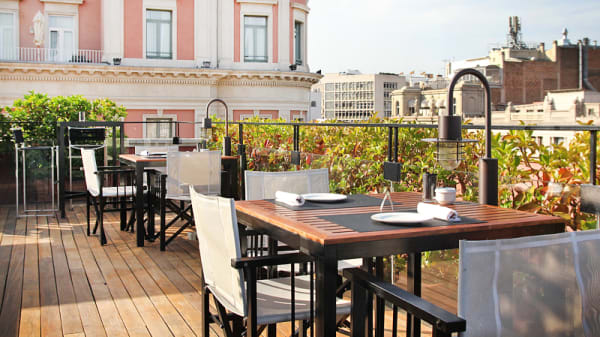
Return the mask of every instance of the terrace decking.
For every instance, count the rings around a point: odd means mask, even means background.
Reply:
[[[108,244],[101,247],[97,236],[86,236],[85,206],[76,205],[74,211],[68,211],[65,219],[49,216],[16,218],[14,208],[0,207],[0,336],[201,336],[201,294],[202,274],[197,242],[188,240],[182,234],[169,245],[166,252],[159,252],[158,243],[147,243],[145,247],[136,247],[135,234],[119,231],[117,213],[108,213],[104,220]],[[438,279],[424,269],[423,276],[424,297],[452,312],[456,312],[456,280]],[[386,335],[391,335],[391,309],[386,316]],[[278,335],[289,335],[289,325],[278,325]],[[212,326],[211,336],[222,336],[221,331]],[[405,319],[403,315],[398,321],[404,330]],[[431,330],[425,327],[426,336]]]

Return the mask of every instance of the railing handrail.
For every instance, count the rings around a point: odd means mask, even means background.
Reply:
[[[326,122],[322,123],[314,122],[257,122],[235,121],[229,121],[230,124],[254,125],[257,126],[263,125],[274,126],[297,126],[320,127],[353,127],[402,128],[425,128],[430,129],[437,128],[437,124],[394,123],[344,123]],[[494,125],[490,128],[494,130],[517,130],[540,131],[600,131],[600,125]],[[200,125],[202,122],[176,121],[120,121],[117,123],[130,124],[179,124]],[[474,130],[485,129],[484,125],[463,124],[462,129]],[[20,121],[0,121],[3,124],[33,124],[42,122]],[[213,121],[212,124],[225,124],[225,121]],[[86,121],[85,123],[92,123],[95,121]]]

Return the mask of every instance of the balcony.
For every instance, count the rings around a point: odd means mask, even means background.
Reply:
[[[103,51],[101,50],[86,50],[82,49],[74,50],[66,50],[51,48],[35,48],[20,47],[12,49],[0,51],[0,61],[7,62],[41,63],[66,64],[79,64],[102,63]]]

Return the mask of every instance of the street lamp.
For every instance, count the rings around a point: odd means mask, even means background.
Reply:
[[[206,134],[210,128],[212,133],[212,124],[208,116],[209,112],[209,108],[212,103],[219,102],[225,107],[225,134],[223,138],[223,155],[227,156],[231,156],[231,138],[229,137],[228,128],[229,117],[228,112],[228,108],[226,104],[223,100],[219,99],[213,99],[207,104],[206,113],[206,117],[203,121],[202,128]]]
[[[437,143],[437,160],[443,168],[450,170],[454,170],[459,164],[462,157],[462,148],[465,143],[477,141],[473,140],[462,139],[461,135],[462,121],[461,117],[453,115],[454,111],[453,96],[455,86],[459,79],[466,75],[472,75],[478,78],[483,85],[485,90],[486,107],[485,108],[485,156],[479,160],[479,204],[498,205],[498,160],[491,157],[491,93],[488,81],[485,76],[475,69],[468,68],[460,71],[454,76],[448,88],[447,103],[448,114],[443,116],[440,114],[438,124],[438,138],[434,138],[424,139],[424,141]]]

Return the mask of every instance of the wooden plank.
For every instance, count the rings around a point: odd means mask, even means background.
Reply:
[[[194,334],[186,322],[175,307],[169,300],[167,296],[156,283],[137,259],[133,253],[121,238],[118,233],[119,229],[114,229],[112,225],[108,224],[106,228],[107,235],[115,249],[111,253],[111,257],[116,258],[115,254],[118,253],[122,262],[118,265],[117,270],[127,287],[131,297],[135,299],[140,299],[146,296],[150,299],[173,334],[177,336],[190,336]],[[139,283],[140,287],[135,286],[135,283]],[[116,264],[115,259],[112,264]],[[129,235],[134,236],[126,233],[125,235]]]
[[[68,218],[59,222],[62,234],[62,239],[69,267],[78,305],[79,310],[81,314],[85,334],[90,335],[127,336],[127,332],[115,307],[102,275],[97,269],[96,262],[87,251],[79,251],[73,239],[73,230]],[[89,271],[84,268],[84,263],[88,266]]]
[[[114,234],[118,234],[141,264],[167,297],[188,324],[194,333],[198,335],[202,335],[202,317],[200,309],[201,302],[195,303],[195,298],[193,289],[189,284],[184,289],[193,291],[193,293],[182,293],[163,271],[161,267],[154,262],[147,253],[145,249],[153,249],[150,247],[137,247],[135,238],[126,232],[118,231],[112,226],[110,226]],[[183,287],[183,283],[178,283],[178,285]]]
[[[38,236],[37,217],[29,217],[27,223],[27,229],[25,241],[25,258],[23,282],[23,293],[19,336],[40,336],[41,332],[41,317],[39,296],[40,296],[39,282],[38,255],[38,243],[37,245]]]
[[[64,335],[85,333],[81,318],[82,316],[86,322],[96,319],[93,314],[89,317],[84,314],[80,316],[79,305],[71,278],[71,272],[68,265],[66,255],[61,236],[61,230],[55,217],[49,217],[48,225],[50,236],[50,240],[52,256],[52,260],[54,267],[56,286],[58,296],[60,316],[61,316],[62,330]]]
[[[82,225],[81,219],[76,213],[69,213],[69,219],[73,227],[73,232],[76,243],[83,260],[87,275],[94,277],[101,272],[104,277],[105,284],[109,291],[129,336],[150,336],[142,318],[137,311],[123,284],[106,253],[102,247],[97,237],[87,237]],[[96,288],[102,288],[104,285],[92,285],[92,289],[97,301]],[[104,321],[105,326],[111,323]],[[95,259],[95,263],[90,263]]]
[[[10,263],[10,259],[12,252],[13,244],[13,236],[16,224],[15,214],[14,210],[9,211],[6,212],[4,217],[0,218],[0,222],[2,226],[2,231],[3,235],[0,242],[0,309],[1,311],[5,291],[5,287],[8,275],[8,271]]]
[[[2,309],[0,313],[0,322],[2,322],[2,329],[0,329],[0,337],[18,336],[22,297],[25,247],[26,218],[17,218],[14,233],[13,246],[10,257],[10,264],[6,281],[6,289],[2,304]]]
[[[56,285],[56,280],[54,272],[51,245],[49,235],[48,221],[47,217],[38,217],[38,228],[39,230],[38,239],[39,268],[40,286],[41,325],[41,336],[56,337],[62,336],[62,324],[59,307],[58,295]]]
[[[8,217],[9,209],[8,207],[0,207],[0,243],[2,240],[2,238],[4,234],[4,230],[5,226],[8,221]]]

